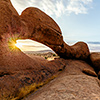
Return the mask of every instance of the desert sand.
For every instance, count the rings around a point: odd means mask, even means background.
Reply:
[[[45,52],[38,53],[37,52],[35,53],[34,51],[34,53],[27,51],[29,52],[25,52],[25,55],[26,53],[29,57],[34,58],[34,55],[36,57],[40,57],[41,59],[41,57],[48,60],[49,61],[53,60],[57,58],[60,58],[56,53],[48,52],[43,53]]]

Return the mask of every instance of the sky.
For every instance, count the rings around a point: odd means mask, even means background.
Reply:
[[[78,42],[76,41],[92,42],[97,41],[95,42],[100,42],[100,0],[11,0],[12,3],[14,7],[15,7],[19,14],[21,14],[22,11],[28,7],[36,7],[42,10],[43,11],[55,20],[58,25],[60,26],[64,39],[66,42],[71,41]]]
[[[21,14],[21,13],[25,8],[30,7],[37,7],[46,13],[50,16],[57,22],[60,27],[61,28],[64,39],[66,42],[69,41],[100,41],[100,8],[100,0],[11,0],[12,3],[14,7],[15,7],[19,14]]]
[[[25,40],[18,40],[16,44],[15,45],[19,48],[20,48],[21,51],[36,51],[34,52],[39,51],[47,51],[48,50],[53,51],[51,49],[43,44],[40,43],[32,40],[27,39]]]

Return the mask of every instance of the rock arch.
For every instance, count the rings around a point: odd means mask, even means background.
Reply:
[[[41,61],[41,59],[35,57],[32,59],[19,50],[18,48],[14,49],[12,47],[13,44],[11,43],[15,43],[16,40],[20,38],[25,39],[31,39],[42,43],[53,49],[57,54],[63,58],[78,59],[85,60],[87,59],[90,53],[89,54],[89,50],[87,44],[83,42],[79,42],[72,46],[67,45],[63,40],[62,32],[61,31],[59,27],[55,21],[43,12],[37,8],[32,7],[28,8],[22,12],[23,13],[19,16],[17,12],[12,5],[10,1],[11,0],[0,0],[0,99],[7,99],[9,98],[18,95],[15,93],[19,93],[19,89],[23,87],[25,86],[23,85],[29,85],[33,83],[37,83],[43,81],[56,73],[60,70],[64,68],[65,68],[65,66],[64,59],[59,59],[49,62],[45,60],[43,61]]]
[[[40,42],[48,46],[52,49],[60,56],[63,58],[80,59],[84,60],[88,58],[89,54],[89,50],[87,44],[83,42],[76,43],[75,45],[71,46],[67,45],[63,40],[62,32],[61,31],[59,27],[55,21],[50,17],[46,14],[37,8],[31,7],[28,8],[24,10],[20,16],[19,16],[17,12],[14,8],[9,0],[1,0],[0,7],[1,10],[0,11],[1,16],[0,21],[1,22],[0,25],[1,26],[0,31],[0,36],[1,38],[6,36],[7,39],[7,34],[13,36],[18,37],[16,38],[31,39]],[[11,30],[11,34],[10,32]]]

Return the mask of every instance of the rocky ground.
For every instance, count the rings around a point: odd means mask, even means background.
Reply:
[[[66,66],[64,70],[60,73],[58,77],[53,80],[36,92],[31,94],[22,100],[41,100],[39,99],[44,100],[100,100],[100,81],[97,76],[94,70],[86,63],[82,61],[72,60],[66,60],[65,63],[66,61]]]
[[[60,77],[52,81],[45,86],[35,93],[30,95],[24,99],[22,100],[41,100],[39,99],[44,100],[100,100],[100,85],[98,84],[98,80],[99,79],[95,78],[89,76],[83,75],[69,75],[71,76],[66,76]]]

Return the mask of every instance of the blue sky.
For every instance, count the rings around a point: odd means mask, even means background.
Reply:
[[[66,42],[71,41],[86,41],[84,42],[92,41],[96,41],[100,42],[100,0],[11,0],[11,1],[18,12],[20,14],[26,8],[31,6],[36,7],[37,7],[46,13],[50,16],[57,22],[60,27],[61,28],[64,39]]]

